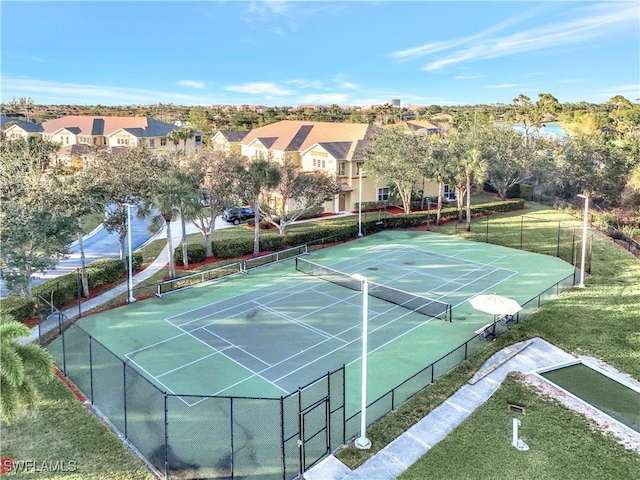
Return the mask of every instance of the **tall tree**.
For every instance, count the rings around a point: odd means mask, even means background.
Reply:
[[[409,214],[412,194],[415,189],[420,178],[420,167],[424,162],[427,151],[425,147],[425,137],[400,127],[393,127],[376,133],[368,142],[364,155],[364,169],[378,179],[384,179],[395,186],[402,202],[404,213]]]
[[[497,191],[500,198],[506,198],[508,189],[513,186],[531,177],[531,170],[536,159],[533,149],[523,145],[522,139],[516,131],[511,128],[496,126],[487,126],[477,132],[477,147],[480,151],[487,164],[486,181]]]
[[[31,297],[31,276],[37,272],[41,272],[54,268],[58,260],[67,253],[67,246],[73,239],[78,229],[78,225],[75,219],[69,216],[65,205],[62,185],[48,169],[50,157],[60,146],[37,137],[9,140],[2,135],[0,139],[0,235],[0,259],[2,266],[0,273],[11,293]]]
[[[325,202],[331,200],[341,190],[334,178],[320,171],[314,172],[305,172],[298,167],[290,156],[286,156],[282,163],[277,166],[280,172],[280,183],[272,190],[265,192],[265,201],[261,205],[261,213],[266,221],[279,228],[280,234],[284,235],[287,226],[294,222],[299,218]]]
[[[48,351],[33,343],[21,344],[18,340],[31,334],[28,327],[8,317],[2,316],[0,320],[0,369],[0,417],[3,421],[11,422],[17,418],[22,408],[31,413],[35,412],[37,405],[37,389],[35,384],[37,380],[47,382],[53,379],[53,358]]]
[[[262,157],[254,157],[245,165],[240,167],[237,172],[239,177],[239,195],[244,201],[253,205],[255,214],[254,235],[254,248],[253,257],[259,256],[259,233],[260,211],[260,203],[261,195],[268,192],[276,187],[280,182],[281,175],[280,170],[270,159]]]
[[[513,100],[513,106],[516,121],[522,123],[524,131],[524,138],[525,146],[528,146],[531,136],[532,130],[539,130],[542,126],[546,114],[557,113],[560,109],[560,105],[557,99],[553,95],[546,93],[542,93],[538,95],[539,99],[534,104],[528,96],[521,94]]]
[[[86,174],[95,177],[104,190],[107,207],[104,225],[107,232],[117,232],[120,245],[120,258],[125,260],[125,240],[127,233],[127,204],[133,204],[139,207],[143,206],[149,197],[152,187],[168,167],[170,161],[165,157],[154,156],[151,150],[143,146],[132,148],[123,149],[116,152],[101,152],[96,162],[86,170]]]
[[[242,157],[237,154],[220,150],[192,152],[184,157],[184,167],[189,174],[197,178],[200,186],[201,202],[207,208],[196,208],[189,217],[193,223],[203,236],[206,257],[212,257],[211,240],[211,235],[214,231],[216,218],[223,213],[224,209],[238,202],[238,171],[242,165]]]
[[[193,196],[193,183],[185,174],[172,167],[168,172],[159,179],[153,186],[150,192],[149,200],[146,207],[155,210],[159,212],[151,218],[150,231],[157,232],[161,230],[162,226],[166,227],[166,233],[168,253],[168,259],[170,278],[176,278],[173,245],[171,226],[171,222],[180,215],[180,209],[187,199]]]

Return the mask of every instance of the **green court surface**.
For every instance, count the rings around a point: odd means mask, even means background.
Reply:
[[[158,298],[154,298],[86,317],[79,321],[80,327],[165,392],[181,395],[186,405],[197,405],[198,396],[221,396],[279,398],[346,364],[346,415],[358,411],[362,323],[362,294],[295,270],[295,260],[291,259],[212,282],[202,284]],[[467,300],[480,293],[499,293],[523,304],[571,274],[574,268],[557,258],[425,232],[388,231],[311,253],[303,258],[342,272],[363,275],[373,282],[452,304],[452,322],[426,316],[373,297],[369,297],[369,398],[377,398],[410,376],[473,337],[476,330],[493,320],[492,316],[474,310]],[[73,349],[72,335],[67,341],[67,352]]]

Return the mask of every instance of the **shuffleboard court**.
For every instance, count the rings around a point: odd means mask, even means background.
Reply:
[[[79,322],[80,327],[143,374],[163,391],[182,396],[186,405],[196,405],[199,396],[237,396],[279,398],[343,365],[347,366],[347,411],[357,411],[362,325],[362,293],[297,269],[291,259],[212,282],[197,285],[188,289],[86,317]],[[388,231],[312,253],[303,259],[348,275],[358,274],[391,291],[399,290],[453,308],[452,323],[420,313],[373,296],[369,297],[369,394],[373,398],[387,391],[422,368],[471,338],[475,330],[492,320],[490,316],[474,310],[467,300],[481,293],[495,292],[524,303],[572,273],[573,267],[556,258],[424,232]]]

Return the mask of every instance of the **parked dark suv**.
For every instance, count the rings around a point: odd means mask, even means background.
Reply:
[[[239,223],[255,217],[255,213],[251,208],[247,207],[232,207],[224,210],[222,217],[225,221],[238,225]]]

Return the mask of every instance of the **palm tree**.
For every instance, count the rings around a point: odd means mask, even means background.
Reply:
[[[244,167],[240,167],[239,171],[240,181],[240,196],[254,205],[255,218],[254,231],[254,249],[253,256],[257,257],[259,253],[259,216],[260,197],[263,192],[271,190],[278,186],[281,176],[279,168],[269,160],[262,157],[255,157]]]
[[[150,202],[147,208],[157,210],[158,214],[152,217],[149,229],[156,232],[160,230],[164,224],[166,228],[169,270],[170,278],[175,278],[175,271],[173,246],[171,230],[171,223],[180,213],[180,208],[187,198],[191,198],[193,191],[192,182],[181,172],[175,169],[171,169],[167,174],[160,179],[151,191]]]
[[[37,409],[37,390],[35,384],[36,379],[48,383],[53,377],[53,360],[51,354],[36,344],[19,344],[18,339],[29,336],[30,332],[28,327],[8,317],[1,317],[0,322],[0,392],[0,418],[8,423],[15,420],[21,407],[32,413]]]
[[[176,135],[178,139],[183,141],[184,148],[183,146],[183,149],[185,153],[186,151],[186,146],[187,140],[194,136],[195,130],[193,127],[189,126],[185,126],[177,130],[177,131]]]
[[[173,142],[177,151],[177,148],[181,139],[180,132],[179,128],[175,130],[171,131],[167,136],[168,139]]]
[[[484,181],[486,174],[486,163],[479,148],[472,148],[466,151],[462,158],[462,164],[465,170],[466,184],[466,231],[471,231],[471,190],[472,176],[477,184]]]

